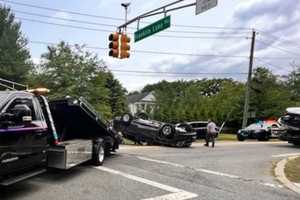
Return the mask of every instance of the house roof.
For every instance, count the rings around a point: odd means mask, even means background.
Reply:
[[[151,93],[152,92],[145,92],[143,93],[135,94],[127,96],[127,102],[129,103],[133,103],[141,101],[141,100]]]

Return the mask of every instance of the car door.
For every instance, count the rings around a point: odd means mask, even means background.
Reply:
[[[24,168],[28,168],[33,166],[38,165],[46,161],[46,151],[45,153],[47,139],[46,134],[47,128],[44,121],[43,122],[43,117],[39,111],[39,108],[37,103],[33,96],[29,95],[25,95],[14,98],[8,105],[3,112],[9,113],[12,108],[19,104],[27,105],[30,109],[32,114],[32,120],[27,123],[19,122],[13,122],[4,128],[2,127],[0,130],[0,162],[1,166],[0,171],[0,175],[20,170]]]

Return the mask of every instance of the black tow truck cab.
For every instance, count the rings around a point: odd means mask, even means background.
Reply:
[[[82,98],[75,99],[71,98],[67,98],[53,101],[49,101],[39,93],[47,91],[46,89],[39,89],[28,91],[0,91],[0,185],[6,186],[36,175],[46,171],[47,167],[62,169],[68,169],[86,161],[91,160],[94,165],[102,165],[105,155],[117,149],[121,140],[118,134],[110,127],[106,123],[90,104]]]

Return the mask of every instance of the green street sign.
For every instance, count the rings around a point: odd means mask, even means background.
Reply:
[[[134,33],[134,41],[137,42],[156,33],[166,29],[170,27],[171,25],[171,17],[169,16],[167,16],[139,30]]]

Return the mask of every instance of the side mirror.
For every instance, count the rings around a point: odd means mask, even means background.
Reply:
[[[30,123],[32,120],[32,112],[30,108],[25,104],[16,104],[14,108],[10,110],[10,112],[14,117],[14,121],[17,123]]]

